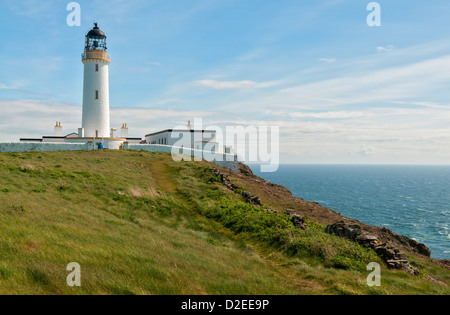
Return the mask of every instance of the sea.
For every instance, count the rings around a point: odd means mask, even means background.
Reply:
[[[431,251],[431,257],[439,259],[450,259],[450,166],[425,166],[345,165],[281,165],[278,171],[274,173],[261,173],[259,166],[250,165],[255,174],[271,182],[285,186],[291,190],[294,196],[311,201],[315,201],[348,217],[354,218],[367,224],[387,228],[399,234],[407,236],[427,245]]]

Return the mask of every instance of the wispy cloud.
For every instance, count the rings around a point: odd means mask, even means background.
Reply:
[[[320,58],[319,61],[322,62],[329,63],[333,63],[337,61],[337,59],[335,58]]]
[[[450,80],[450,72],[446,69],[450,69],[450,55],[397,67],[390,67],[371,72],[354,75],[348,75],[336,78],[303,85],[298,87],[284,89],[280,92],[286,94],[285,98],[295,99],[324,100],[330,100],[321,103],[327,107],[331,105],[345,104],[366,103],[381,101],[385,101],[409,99],[416,97],[422,97],[437,89],[445,86]]]
[[[394,50],[395,48],[395,46],[391,45],[387,45],[389,46],[377,46],[376,50],[378,51],[376,52],[383,53],[390,52]]]
[[[373,116],[373,114],[368,112],[356,111],[332,111],[330,112],[298,112],[290,113],[289,116],[293,118],[303,118],[324,119],[343,119],[368,117]]]
[[[9,90],[17,90],[17,87],[9,86],[8,86],[4,84],[0,83],[0,89]]]
[[[0,125],[0,141],[17,141],[22,137],[39,137],[53,134],[53,126],[55,121],[61,121],[63,125],[63,129],[66,134],[77,131],[81,123],[81,119],[82,107],[77,105],[61,103],[51,103],[42,101],[22,100],[16,100],[12,101],[4,100],[0,100],[0,107],[2,110],[2,122]],[[186,124],[189,119],[211,117],[218,114],[212,111],[200,111],[176,109],[146,108],[111,108],[111,121],[112,127],[119,127],[123,122],[127,122],[130,129],[130,136],[141,137],[150,132]]]
[[[40,98],[53,99],[54,97],[54,95],[50,94],[33,91],[28,90],[21,88],[17,86],[11,85],[6,85],[2,83],[0,83],[0,89],[5,90],[22,95],[26,95],[31,96],[29,95],[37,96]],[[1,102],[1,98],[0,100]]]
[[[280,83],[275,81],[269,82],[257,82],[249,80],[237,81],[228,81],[206,80],[199,80],[193,82],[194,86],[205,87],[215,89],[235,89],[262,88],[266,88],[275,86]]]
[[[147,67],[137,67],[135,68],[131,68],[127,69],[128,72],[133,73],[149,73],[151,70],[151,68]]]

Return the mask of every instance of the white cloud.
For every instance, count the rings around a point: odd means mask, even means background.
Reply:
[[[322,62],[329,63],[333,63],[337,61],[337,59],[335,58],[320,58],[319,61]]]
[[[131,73],[147,73],[151,71],[151,68],[145,67],[139,67],[135,68],[129,68],[127,71]]]
[[[376,50],[381,53],[390,52],[394,50],[395,48],[395,46],[391,45],[387,45],[389,46],[377,46]]]
[[[306,99],[326,108],[335,105],[362,103],[408,99],[422,97],[431,93],[438,88],[442,88],[450,82],[450,55],[423,61],[399,67],[386,68],[371,72],[344,76],[303,85],[297,87],[284,89],[281,92],[286,95],[282,98],[288,101]]]
[[[358,153],[365,156],[366,155],[371,155],[375,153],[376,151],[374,147],[372,146],[370,146],[362,145],[361,148]]]
[[[53,126],[56,121],[61,121],[63,126],[64,133],[68,134],[72,132],[76,132],[81,125],[82,107],[78,105],[74,105],[62,103],[51,103],[38,101],[24,100],[6,101],[8,100],[0,100],[0,107],[2,110],[2,117],[0,125],[0,141],[17,141],[21,138],[34,137],[39,137],[53,134]],[[202,118],[218,114],[214,112],[173,109],[147,108],[111,108],[111,127],[120,127],[123,122],[127,122],[130,129],[130,136],[137,137],[143,137],[150,132],[164,129],[173,128],[179,125],[186,125],[187,121],[196,118]]]
[[[10,90],[14,90],[18,89],[16,87],[8,86],[4,84],[0,83],[0,89]]]
[[[357,118],[368,117],[373,116],[373,114],[368,112],[356,111],[330,111],[326,112],[298,112],[290,113],[289,116],[293,118],[304,118],[325,119],[342,119]]]
[[[207,80],[200,80],[192,82],[196,86],[206,87],[216,89],[237,89],[260,88],[266,88],[275,86],[279,84],[279,82],[264,82],[262,83],[249,80],[239,81],[227,81]]]

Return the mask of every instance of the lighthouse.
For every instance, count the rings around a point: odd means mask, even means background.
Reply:
[[[128,124],[123,122],[120,138],[115,128],[111,128],[110,121],[109,86],[109,66],[111,61],[111,57],[107,52],[106,34],[99,27],[97,23],[94,23],[94,27],[85,35],[84,50],[82,57],[82,62],[84,66],[83,102],[82,111],[82,127],[78,128],[78,132],[73,132],[64,136],[61,122],[57,122],[54,128],[54,135],[40,138],[21,138],[20,142],[47,143],[83,144],[87,150],[104,149],[116,150],[124,148],[126,144],[139,144],[144,141],[140,138],[128,138]]]
[[[82,62],[84,66],[83,108],[82,113],[82,126],[84,137],[97,138],[106,138],[110,137],[110,116],[109,93],[109,67],[111,60],[111,56],[107,53],[106,36],[104,32],[100,30],[96,22],[93,29],[88,32],[86,36],[84,53],[82,55]]]

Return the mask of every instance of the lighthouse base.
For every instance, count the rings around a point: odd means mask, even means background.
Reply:
[[[85,137],[83,138],[67,138],[65,139],[65,143],[87,143],[90,150],[104,149],[117,150],[123,149],[123,144],[128,140],[124,138],[99,138]]]

